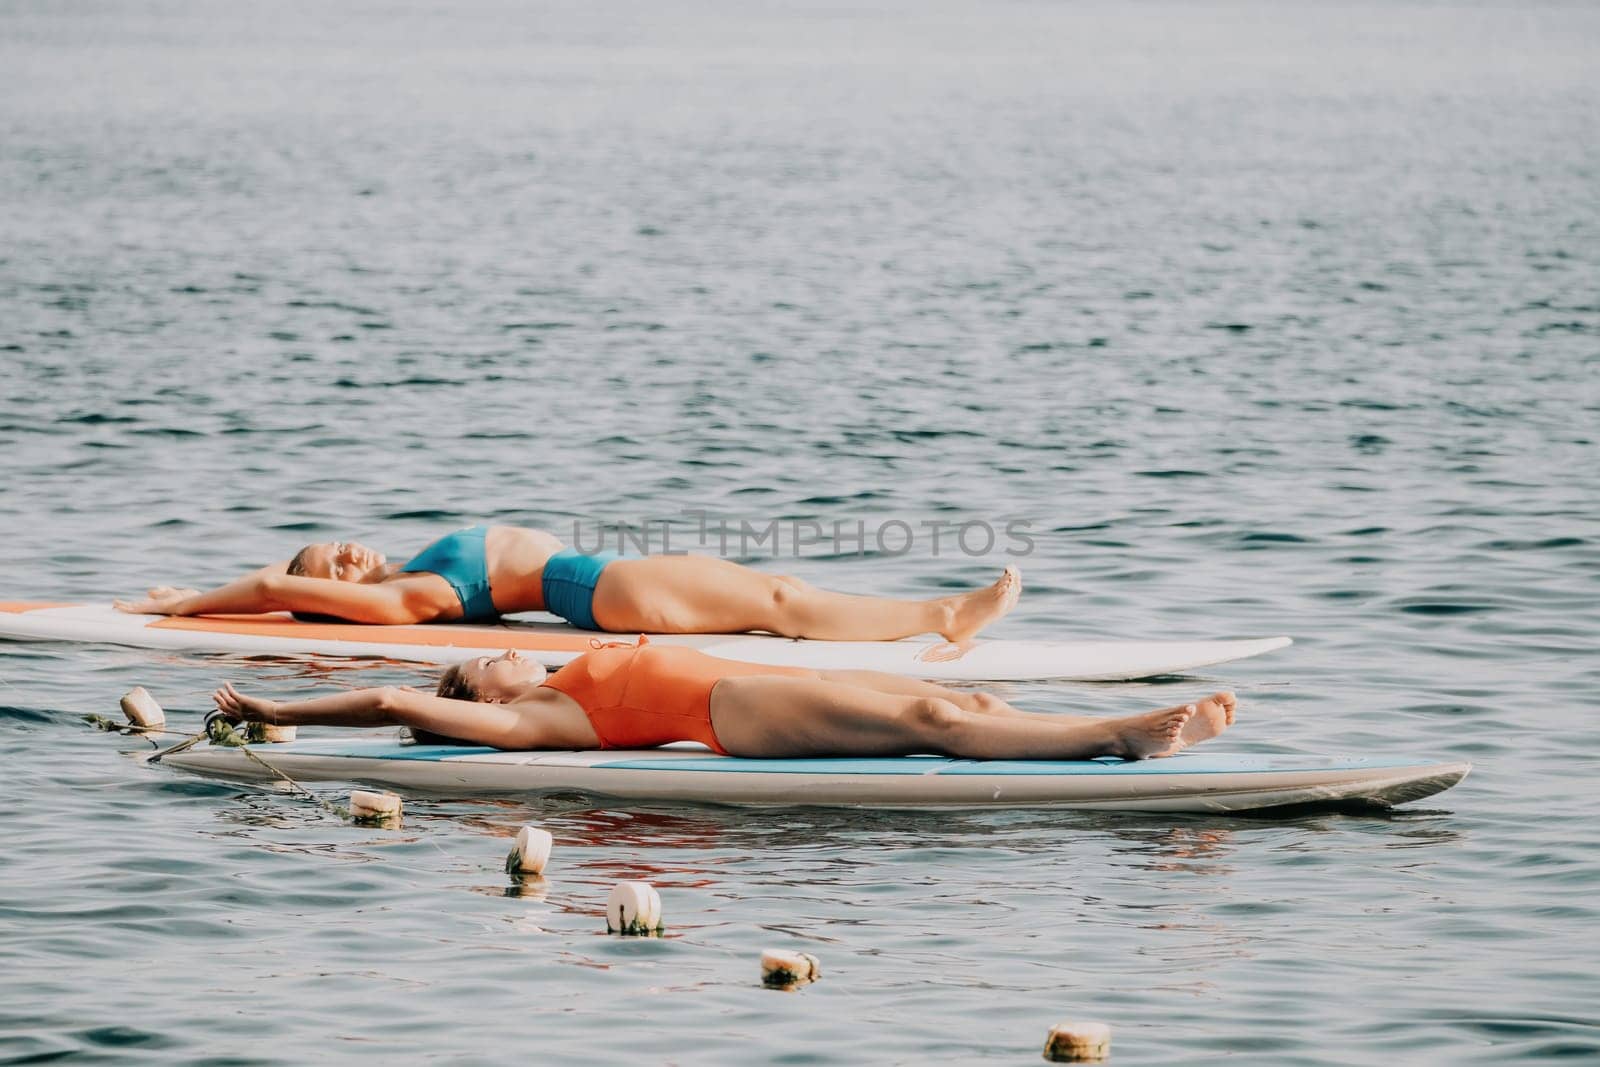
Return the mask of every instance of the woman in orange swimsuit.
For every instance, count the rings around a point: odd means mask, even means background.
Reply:
[[[1198,702],[1120,718],[1087,718],[1019,711],[990,694],[958,692],[926,682],[870,671],[817,671],[735,662],[688,649],[645,643],[605,645],[579,657],[547,679],[544,668],[511,652],[454,665],[444,674],[436,696],[398,688],[363,689],[309,700],[280,703],[246,695],[227,683],[213,695],[217,707],[229,717],[282,725],[407,726],[425,733],[509,750],[647,748],[678,741],[696,741],[721,754],[759,758],[899,755],[930,752],[971,759],[1078,759],[1106,755],[1132,759],[1168,756],[1219,733],[1234,721],[1233,694],[1219,693]]]

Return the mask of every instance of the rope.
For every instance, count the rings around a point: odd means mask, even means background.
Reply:
[[[158,747],[155,736],[182,737],[188,740],[197,740],[205,735],[188,735],[181,732],[158,727],[142,727],[130,723],[116,721],[97,714],[90,713],[82,716],[82,720],[100,730],[130,736],[137,736],[150,742],[152,746]],[[166,752],[161,752],[151,757],[152,760],[159,759]],[[168,749],[174,751],[179,749]]]
[[[292,789],[336,817],[354,822],[370,821],[353,815],[345,806],[328,802],[300,784],[289,775],[254,752],[244,736],[239,733],[231,722],[217,714],[207,717],[205,728],[200,736],[209,736],[213,744],[238,748],[243,755]]]
[[[308,799],[335,817],[356,823],[383,823],[385,816],[354,816],[347,807],[327,801],[302,785],[285,772],[257,754],[246,739],[229,721],[217,714],[208,717],[204,728],[193,736],[165,729],[148,729],[118,722],[97,714],[84,715],[84,721],[103,731],[139,735],[156,745],[151,735],[180,736],[185,739],[149,756],[149,762],[158,762],[166,756],[182,752],[207,739],[220,746],[238,748],[243,755],[296,793]]]

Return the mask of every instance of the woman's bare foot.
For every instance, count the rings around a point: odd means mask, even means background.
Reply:
[[[1237,701],[1233,692],[1218,692],[1211,697],[1193,704],[1168,708],[1120,720],[1119,737],[1123,751],[1116,753],[1128,759],[1159,758],[1172,756],[1188,747],[1218,735],[1234,723]]]
[[[1171,707],[1116,720],[1111,724],[1117,741],[1114,752],[1108,753],[1132,760],[1156,757],[1169,754],[1179,742],[1183,730],[1196,713],[1195,704]]]
[[[945,603],[948,623],[939,631],[946,641],[959,642],[967,640],[1009,612],[1017,602],[1022,590],[1021,575],[1016,567],[1008,565],[998,580],[988,587],[947,599]]]

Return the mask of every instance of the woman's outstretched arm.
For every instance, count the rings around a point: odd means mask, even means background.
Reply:
[[[267,578],[276,575],[286,575],[287,562],[279,562],[259,569],[219,588],[204,592],[188,589],[163,586],[149,590],[146,598],[134,600],[114,600],[114,606],[121,611],[138,614],[161,614],[174,615],[256,613],[275,609],[265,607]]]
[[[118,610],[138,614],[194,615],[215,614],[248,614],[282,611],[329,615],[354,622],[377,624],[406,624],[437,619],[441,609],[425,591],[400,582],[370,584],[288,575],[282,563],[261,569],[216,589],[198,593],[191,590],[160,589],[151,591],[153,595],[142,600],[113,602]]]
[[[320,725],[358,727],[404,725],[441,735],[500,748],[542,748],[536,709],[510,705],[456,700],[396,687],[366,688],[299,701],[276,702],[242,693],[229,682],[212,695],[216,706],[234,720],[260,721],[276,725]]]
[[[279,702],[246,694],[235,688],[230,681],[212,694],[216,707],[235,721],[258,721],[273,725],[325,725],[355,727],[376,727],[400,724],[393,712],[394,698],[389,687],[359,689],[298,701]]]

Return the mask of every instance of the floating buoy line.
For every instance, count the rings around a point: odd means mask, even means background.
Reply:
[[[104,731],[145,738],[159,750],[147,758],[152,763],[204,741],[235,748],[280,782],[342,820],[358,824],[397,826],[403,810],[403,798],[389,792],[354,790],[348,806],[332,803],[317,795],[253,750],[254,745],[293,741],[296,728],[249,722],[242,731],[219,710],[206,715],[202,731],[188,736],[165,728],[165,712],[143,687],[137,687],[120,699],[127,722],[118,722],[97,714],[84,715],[84,721]],[[605,906],[606,933],[626,937],[662,937],[665,933],[660,893],[646,881],[621,881],[612,887]],[[1051,1027],[1043,1053],[1044,1059],[1059,1062],[1090,1062],[1106,1059],[1110,1049],[1110,1027],[1103,1023],[1071,1021]],[[821,962],[811,953],[770,948],[759,955],[761,982],[766,988],[793,992],[821,978]],[[538,826],[520,826],[503,868],[513,878],[541,882],[554,847],[554,835]],[[179,736],[183,739],[162,750],[155,739],[161,736]]]
[[[156,736],[183,736],[183,740],[148,756],[149,762],[158,762],[169,755],[184,751],[205,739],[216,745],[235,748],[277,780],[337,818],[359,824],[396,825],[401,815],[402,799],[393,793],[353,791],[349,806],[332,803],[302,785],[292,777],[254,751],[251,745],[294,741],[296,727],[253,722],[244,725],[243,732],[219,710],[206,715],[201,732],[185,736],[165,728],[165,711],[143,687],[136,687],[121,698],[120,704],[128,721],[122,724],[96,713],[84,716],[85,721],[105,731],[144,737],[154,745]]]

